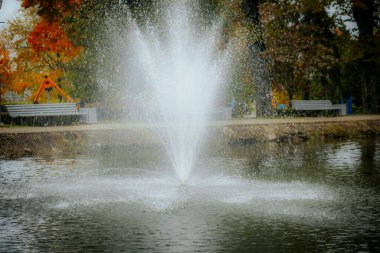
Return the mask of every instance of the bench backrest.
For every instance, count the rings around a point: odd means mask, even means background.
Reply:
[[[228,120],[232,118],[232,107],[220,107],[215,109],[209,113],[210,118],[214,120]]]
[[[332,103],[330,100],[293,100],[291,101],[292,105],[292,109],[299,110],[320,110],[337,109]]]
[[[12,105],[6,105],[7,110],[11,117],[25,117],[48,116],[57,116],[76,115],[80,115],[75,103],[52,103],[47,104],[34,104]]]

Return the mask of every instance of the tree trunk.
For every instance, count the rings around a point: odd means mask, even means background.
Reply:
[[[363,110],[363,112],[372,113],[376,113],[377,109],[376,75],[376,57],[374,51],[374,42],[373,33],[375,24],[374,21],[374,15],[375,9],[374,4],[374,0],[352,0],[353,12],[354,19],[357,23],[359,32],[359,47],[362,51],[361,57],[358,61],[359,67],[359,72],[361,91],[361,95]]]
[[[267,57],[265,53],[266,50],[264,41],[262,35],[262,30],[260,17],[259,10],[259,0],[243,0],[242,6],[245,14],[248,20],[254,25],[255,33],[258,37],[255,42],[251,43],[249,47],[250,58],[252,75],[256,93],[257,113],[258,116],[268,116],[273,115],[273,109],[271,105],[272,100],[270,78],[268,68]]]

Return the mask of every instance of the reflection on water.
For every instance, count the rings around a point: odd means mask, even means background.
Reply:
[[[326,159],[328,166],[334,169],[351,169],[355,170],[360,163],[360,159],[362,152],[359,143],[353,142],[348,142],[341,145],[334,146],[330,145],[323,151],[326,155]]]
[[[282,145],[274,143],[209,148],[198,161],[195,170],[186,187],[180,187],[167,159],[159,148],[133,147],[93,156],[34,158],[0,161],[0,251],[116,251],[195,252],[226,251],[230,252],[327,251],[380,251],[380,223],[380,143],[375,140],[351,140],[342,142],[320,143],[307,143],[300,145]]]

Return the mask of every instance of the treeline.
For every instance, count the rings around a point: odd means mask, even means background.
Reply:
[[[290,99],[295,97],[309,99],[331,99],[338,103],[340,99],[353,98],[355,104],[364,112],[379,112],[380,87],[377,87],[379,83],[380,57],[380,1],[374,0],[339,0],[335,1],[268,1],[262,4],[261,8],[264,33],[268,55],[271,60],[271,69],[274,87],[285,90]]]
[[[206,18],[221,16],[225,22],[223,30],[226,41],[238,37],[245,52],[241,57],[241,64],[237,66],[229,85],[226,101],[234,100],[240,113],[247,111],[253,100],[257,100],[257,107],[260,115],[271,114],[273,104],[286,104],[292,99],[330,99],[336,102],[351,97],[358,111],[369,113],[379,112],[380,86],[379,88],[380,52],[380,0],[330,0],[302,1],[282,0],[273,1],[235,0],[198,0],[199,8]],[[11,91],[21,94],[25,89],[29,89],[32,95],[37,89],[46,73],[54,80],[59,80],[59,85],[72,96],[88,103],[101,102],[102,106],[115,113],[121,110],[125,80],[121,50],[123,41],[114,41],[114,34],[122,33],[123,25],[132,15],[137,22],[143,22],[147,17],[159,19],[160,14],[158,6],[161,1],[123,0],[59,0],[55,1],[35,0],[22,0],[23,15],[7,23],[5,28],[0,31],[0,70],[1,94]],[[120,43],[120,48],[111,46]]]
[[[380,81],[380,18],[380,0],[334,0],[298,1],[288,0],[256,1],[243,0],[233,2],[241,4],[226,16],[232,31],[244,30],[243,34],[248,34],[247,48],[251,51],[246,60],[250,68],[244,82],[240,80],[234,86],[233,96],[244,102],[240,104],[245,108],[251,97],[255,97],[259,107],[260,99],[266,94],[266,83],[270,84],[273,97],[272,106],[280,104],[288,104],[291,99],[330,99],[336,103],[345,102],[350,98],[354,103],[356,112],[373,113],[379,112],[380,89],[379,85]],[[257,64],[257,58],[262,58],[259,62],[264,62],[269,73],[269,83],[261,79],[266,77],[262,64]],[[260,115],[268,114],[263,110]],[[261,78],[255,77],[256,72]]]

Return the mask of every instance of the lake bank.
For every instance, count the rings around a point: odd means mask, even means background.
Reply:
[[[32,155],[53,155],[58,153],[77,154],[88,152],[99,151],[103,152],[114,147],[125,147],[131,145],[159,145],[159,141],[154,133],[156,128],[163,127],[162,125],[151,125],[139,123],[111,123],[107,124],[83,125],[48,127],[0,127],[0,157],[18,157]],[[214,121],[207,124],[208,131],[207,138],[211,140],[232,145],[259,142],[287,142],[297,144],[305,141],[329,138],[346,138],[376,136],[380,135],[380,115],[362,115],[360,116],[314,118],[287,118],[255,119],[220,121]]]

